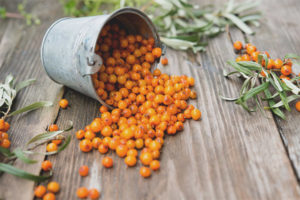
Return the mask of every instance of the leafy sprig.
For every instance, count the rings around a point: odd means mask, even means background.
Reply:
[[[289,103],[295,100],[300,98],[300,89],[299,84],[300,76],[296,77],[290,80],[284,79],[281,80],[277,75],[276,70],[266,70],[262,64],[264,60],[265,66],[269,65],[268,64],[268,58],[266,54],[260,54],[258,57],[258,62],[248,61],[242,61],[238,62],[234,61],[228,61],[228,64],[232,66],[235,70],[235,71],[228,73],[223,74],[228,77],[234,74],[239,74],[245,79],[243,84],[240,90],[239,98],[232,98],[220,97],[223,99],[229,101],[233,101],[237,104],[241,105],[244,109],[250,112],[253,112],[257,110],[257,107],[266,109],[270,109],[274,114],[283,119],[286,119],[285,115],[282,110],[284,109],[290,111],[291,109]],[[289,54],[285,56],[285,59],[294,59],[298,60],[300,57],[293,54]],[[261,102],[267,101],[268,106],[263,107]],[[252,100],[253,106],[249,106],[247,102]],[[265,97],[262,96],[263,93]],[[293,63],[297,63],[296,61]]]
[[[25,145],[24,149],[18,148],[11,152],[10,150],[2,147],[0,147],[0,153],[6,158],[7,163],[2,162],[0,164],[0,172],[5,172],[17,176],[21,178],[30,180],[38,182],[48,179],[52,176],[52,172],[46,176],[38,176],[17,168],[8,163],[10,162],[16,159],[20,159],[22,161],[27,164],[32,164],[38,162],[35,160],[33,160],[27,157],[27,155],[39,154],[48,155],[53,155],[58,153],[62,151],[69,145],[71,140],[71,135],[67,136],[64,142],[58,149],[57,151],[43,153],[39,152],[35,152],[29,149],[33,149],[39,145],[46,143],[51,140],[56,139],[61,139],[65,138],[62,134],[69,131],[73,129],[73,124],[71,121],[70,124],[66,129],[52,132],[47,132],[39,134],[30,139]]]
[[[0,116],[2,119],[26,112],[32,111],[43,107],[47,107],[52,106],[52,102],[46,101],[34,102],[36,103],[31,104],[13,112],[10,112],[13,104],[13,102],[19,91],[28,86],[34,83],[35,81],[34,79],[30,79],[19,83],[15,83],[15,79],[12,75],[8,75],[6,78],[4,83],[0,85]]]

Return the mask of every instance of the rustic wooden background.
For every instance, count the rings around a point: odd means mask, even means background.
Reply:
[[[49,100],[54,102],[55,106],[11,118],[10,136],[12,143],[11,149],[22,146],[29,138],[45,130],[48,125],[55,122],[62,127],[67,125],[68,120],[72,120],[74,124],[73,134],[71,143],[66,150],[55,156],[34,156],[40,162],[30,165],[26,165],[19,161],[14,162],[15,166],[36,174],[40,174],[40,164],[46,158],[54,163],[54,175],[52,179],[61,183],[61,190],[56,199],[76,199],[76,189],[81,186],[98,188],[101,192],[101,199],[219,199],[239,200],[244,199],[300,199],[299,185],[300,171],[300,114],[293,108],[291,113],[287,113],[287,120],[283,121],[267,113],[268,119],[259,113],[249,114],[233,103],[222,101],[218,95],[235,96],[241,85],[238,79],[226,80],[223,76],[223,69],[228,67],[225,62],[234,57],[231,44],[225,33],[211,40],[206,53],[194,55],[168,49],[167,54],[170,63],[168,67],[161,68],[163,72],[192,75],[195,79],[198,99],[190,102],[202,111],[203,117],[201,121],[186,121],[184,131],[166,139],[161,159],[161,170],[145,181],[139,174],[139,167],[127,168],[121,159],[111,153],[115,163],[113,169],[104,169],[101,164],[102,155],[95,151],[87,154],[80,152],[74,133],[92,120],[98,113],[99,103],[72,90],[55,83],[48,78],[40,62],[40,45],[46,29],[57,19],[64,16],[58,0],[28,0],[28,9],[39,17],[42,22],[40,26],[26,26],[23,21],[11,19],[0,21],[0,83],[9,74],[13,74],[19,81],[36,77],[37,83],[21,92],[16,99],[14,110],[38,100]],[[260,28],[255,28],[256,35],[250,37],[250,41],[257,45],[259,49],[269,51],[272,57],[281,56],[291,52],[300,53],[300,11],[300,0],[275,1],[264,0],[260,7],[264,17]],[[15,200],[24,200],[33,199],[34,183],[5,174],[0,177],[0,199]],[[90,175],[84,179],[78,175],[78,167],[84,164],[90,166]],[[57,103],[63,96],[70,101],[70,107],[65,110],[59,110]],[[240,31],[231,29],[233,40],[245,40]],[[18,0],[0,0],[0,5],[5,5],[12,9]],[[211,1],[198,1],[199,4],[211,3]],[[40,146],[39,151],[45,151],[45,146]],[[218,4],[226,0],[213,0]]]

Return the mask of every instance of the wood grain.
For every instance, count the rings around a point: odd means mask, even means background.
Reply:
[[[166,67],[159,67],[164,72],[174,74],[185,74],[195,77],[196,81],[195,88],[198,94],[198,99],[190,102],[201,110],[203,116],[201,121],[189,121],[185,123],[185,130],[174,136],[166,138],[161,157],[161,170],[153,173],[151,179],[143,179],[139,174],[140,162],[137,167],[127,168],[123,161],[113,153],[107,154],[115,160],[113,169],[102,168],[101,161],[104,156],[97,151],[90,153],[82,153],[78,147],[79,142],[74,135],[76,130],[81,129],[99,115],[99,103],[70,89],[65,90],[64,97],[69,100],[70,106],[65,110],[58,110],[57,106],[50,109],[45,109],[12,118],[11,140],[13,144],[12,149],[23,144],[28,138],[42,131],[55,119],[60,127],[65,127],[70,119],[74,122],[74,129],[67,134],[72,134],[72,140],[67,149],[57,155],[45,158],[52,161],[54,166],[54,175],[51,180],[58,181],[61,185],[61,190],[56,199],[76,199],[76,188],[83,186],[90,188],[94,187],[100,190],[102,199],[228,199],[300,199],[298,179],[300,170],[299,161],[299,129],[296,124],[299,120],[299,114],[294,110],[286,115],[289,119],[285,122],[278,119],[274,120],[269,112],[266,118],[257,113],[250,115],[237,105],[233,103],[222,101],[218,95],[235,96],[241,86],[241,81],[236,78],[227,80],[223,76],[223,68],[229,69],[225,62],[234,57],[231,45],[225,33],[211,41],[206,53],[195,56],[191,54],[168,49],[167,54],[170,64]],[[25,27],[18,42],[8,40],[11,51],[11,56],[4,56],[5,60],[0,66],[0,76],[1,80],[9,73],[17,74],[20,81],[28,78],[37,77],[37,84],[21,92],[16,101],[16,109],[37,100],[51,100],[55,102],[63,95],[63,89],[48,78],[42,68],[39,59],[39,47],[43,34],[53,20],[61,15],[60,5],[55,1],[39,0],[32,0],[30,3],[43,22],[41,26]],[[279,56],[289,52],[299,52],[299,39],[298,35],[300,27],[297,21],[299,17],[297,11],[300,7],[298,0],[290,0],[274,4],[269,0],[264,2],[262,8],[266,20],[260,28],[256,29],[257,33],[251,40],[260,48],[268,48],[273,56]],[[34,184],[8,175],[0,176],[0,199],[32,199],[32,195]],[[38,155],[38,164],[27,166],[18,161],[14,165],[38,175],[39,166],[44,157]],[[84,164],[90,166],[90,176],[82,178],[78,175],[78,168]],[[2,38],[9,38],[8,28],[20,28],[9,21]],[[232,29],[233,37],[242,41],[243,37],[239,31]],[[0,55],[8,55],[0,44]],[[39,150],[44,152],[45,146],[41,146]],[[225,2],[220,0],[213,2]]]
[[[48,1],[33,0],[27,2],[35,5],[32,11],[34,13],[40,13],[40,7],[44,6],[43,12],[44,18],[48,18],[39,26],[26,26],[24,21],[12,19],[8,19],[8,24],[0,44],[0,80],[3,81],[8,74],[12,74],[20,81],[30,78],[36,78],[37,82],[32,86],[25,89],[17,96],[13,110],[23,107],[36,101],[47,100],[54,102],[56,104],[63,94],[62,86],[56,84],[47,77],[44,70],[41,65],[40,58],[40,47],[43,35],[54,19],[60,15],[61,12],[59,3],[54,4]],[[10,119],[11,127],[9,133],[12,144],[11,149],[18,147],[23,147],[26,141],[35,135],[44,131],[48,125],[54,121],[58,112],[58,105],[51,108],[41,109],[37,111],[16,116]],[[33,194],[34,182],[17,178],[8,174],[3,174],[0,179],[0,199],[12,200],[19,199],[33,199]],[[31,157],[39,162],[31,165],[25,164],[18,160],[14,164],[14,166],[38,175],[40,171],[41,162],[44,160],[44,156],[37,155]],[[45,152],[45,145],[35,149],[41,152]],[[47,6],[52,7],[51,11],[55,7],[55,12],[48,12]]]
[[[282,2],[279,4],[263,4],[262,8],[267,14],[261,27],[257,31],[257,35],[250,38],[252,43],[257,44],[258,48],[266,50],[270,53],[271,57],[280,58],[289,53],[293,53],[300,54],[300,40],[299,35],[300,29],[300,25],[299,21],[300,15],[297,11],[300,6],[300,2],[298,1],[289,0]],[[291,104],[292,112],[285,112],[287,120],[282,120],[276,117],[275,117],[278,129],[280,133],[290,159],[297,174],[298,181],[300,178],[300,130],[299,124],[300,120],[300,114],[295,109],[295,102]],[[298,75],[300,72],[300,66],[295,66],[294,64],[293,69]],[[276,13],[271,11],[276,10]]]

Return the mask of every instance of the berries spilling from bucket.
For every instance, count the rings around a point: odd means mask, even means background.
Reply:
[[[101,32],[99,40],[96,48],[96,53],[102,57],[104,63],[98,73],[92,75],[93,83],[99,97],[114,109],[110,110],[104,105],[100,107],[101,117],[96,118],[82,130],[76,131],[76,137],[80,140],[79,147],[82,152],[89,152],[96,148],[102,154],[106,154],[109,150],[115,151],[118,156],[124,158],[124,162],[128,167],[132,167],[136,165],[139,159],[143,167],[140,168],[140,174],[146,178],[151,175],[151,171],[157,171],[160,167],[160,157],[165,135],[174,135],[178,132],[183,130],[185,120],[190,119],[199,120],[201,117],[201,112],[192,105],[187,104],[188,98],[196,99],[196,92],[190,89],[195,83],[194,78],[183,75],[179,76],[166,74],[157,69],[152,72],[150,70],[151,66],[160,59],[162,52],[161,48],[155,46],[155,39],[151,37],[146,39],[139,35],[128,35],[125,30],[116,24],[107,24]],[[109,168],[113,167],[113,160],[109,157],[104,157],[102,163],[104,167]],[[167,65],[167,58],[162,63]]]

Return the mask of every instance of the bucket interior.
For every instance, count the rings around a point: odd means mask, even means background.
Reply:
[[[103,29],[104,26],[108,24],[118,24],[118,25],[121,29],[125,30],[128,35],[140,35],[144,38],[149,39],[150,37],[154,38],[155,42],[154,46],[160,46],[160,42],[159,37],[154,26],[150,20],[146,15],[139,11],[135,9],[127,8],[114,12],[106,21],[101,29]],[[102,104],[112,109],[114,107],[108,105],[102,100],[100,96],[99,96],[101,104]],[[97,41],[98,42],[101,37],[101,30],[100,30]],[[156,61],[152,65],[151,70],[151,72],[156,64]],[[95,53],[98,54],[96,47],[95,49]],[[101,47],[101,42],[97,44]]]

